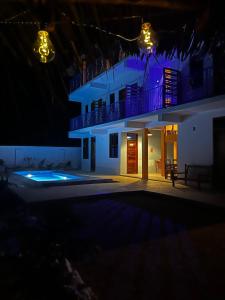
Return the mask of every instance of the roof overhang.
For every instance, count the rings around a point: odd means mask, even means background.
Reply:
[[[125,86],[128,82],[133,82],[142,76],[144,72],[145,66],[145,60],[141,60],[141,59],[137,57],[129,56],[118,63],[106,71],[97,76],[93,79],[71,93],[69,95],[69,101],[79,101],[81,102],[90,99],[96,99],[100,98],[106,94],[108,90],[115,90],[121,88],[121,86]]]

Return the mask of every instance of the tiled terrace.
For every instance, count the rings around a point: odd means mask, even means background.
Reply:
[[[180,183],[177,183],[175,189],[169,181],[152,180],[144,181],[138,178],[135,178],[123,176],[94,175],[95,179],[97,177],[103,179],[112,179],[113,183],[101,183],[93,184],[71,185],[62,186],[40,187],[29,187],[22,184],[14,184],[14,180],[10,179],[11,185],[11,190],[20,196],[24,200],[27,202],[36,202],[50,200],[74,198],[114,193],[119,192],[141,191],[142,190],[150,192],[168,195],[180,198],[188,199],[208,203],[215,204],[221,206],[225,206],[225,193],[223,193],[207,190],[200,191]],[[91,176],[91,173],[80,174],[76,172],[79,175],[86,175]],[[74,171],[69,173],[75,173]]]

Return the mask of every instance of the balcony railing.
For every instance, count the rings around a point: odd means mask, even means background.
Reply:
[[[164,108],[198,100],[208,97],[213,96],[213,72],[212,68],[204,70],[203,82],[202,86],[194,87],[192,81],[188,78],[183,77],[179,84],[178,88],[174,93],[173,89],[169,89],[169,93],[165,93],[165,85],[168,91],[168,83],[158,86],[152,89],[145,89],[135,86],[127,86],[126,91],[126,100],[116,102],[111,105],[103,105],[99,108],[71,119],[70,124],[70,131],[75,130],[123,119],[155,111]]]
[[[162,86],[158,86],[157,88],[150,90],[146,90],[142,92],[139,98],[135,97],[130,97],[124,100],[116,102],[110,105],[103,105],[102,107],[90,112],[81,115],[75,118],[71,119],[70,130],[74,130],[101,124],[118,120],[146,113],[157,110],[163,107],[162,94]]]

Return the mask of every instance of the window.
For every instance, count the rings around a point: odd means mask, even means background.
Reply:
[[[91,111],[94,111],[96,107],[96,101],[92,101],[91,106]]]
[[[109,135],[109,157],[112,158],[118,158],[118,133],[113,133]]]
[[[110,105],[113,105],[115,102],[115,94],[113,93],[114,94],[110,94]]]
[[[84,138],[83,141],[83,159],[88,159],[89,157],[89,139],[88,138]]]
[[[201,59],[195,58],[197,57],[192,57],[190,61],[190,83],[193,89],[201,87],[203,84],[203,60]]]
[[[102,99],[98,99],[100,100],[96,101],[97,103],[96,104],[98,109],[101,109],[102,107],[103,102]]]
[[[115,111],[115,94],[113,93],[114,94],[110,94],[110,111],[113,112]]]
[[[119,101],[125,101],[126,99],[126,89],[124,88],[125,89],[121,89],[119,92]]]

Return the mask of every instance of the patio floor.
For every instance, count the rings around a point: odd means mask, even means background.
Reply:
[[[35,202],[60,199],[64,199],[81,197],[115,193],[116,192],[123,192],[138,191],[142,190],[150,192],[164,194],[180,198],[189,199],[221,206],[225,206],[225,192],[220,192],[208,190],[204,190],[200,191],[195,188],[180,183],[176,183],[176,187],[172,187],[171,181],[149,180],[145,181],[138,178],[126,177],[127,176],[98,175],[94,174],[94,178],[105,179],[110,179],[113,181],[109,183],[86,184],[80,185],[39,187],[22,185],[24,184],[22,182],[14,184],[16,182],[9,177],[10,189],[14,192],[26,202]],[[93,174],[89,173],[80,173],[76,171],[70,171],[71,174],[90,176],[90,180]]]
[[[147,300],[151,299],[158,300],[170,299],[195,300],[224,300],[225,292],[224,280],[225,252],[224,232],[225,228],[225,216],[223,208],[204,204],[206,202],[225,207],[224,194],[202,191],[179,184],[174,189],[170,183],[151,180],[145,181],[132,177],[97,175],[103,179],[113,179],[112,183],[41,187],[27,186],[22,182],[16,184],[10,179],[10,189],[26,201],[15,201],[5,198],[1,205],[2,229],[5,234],[0,241],[0,267],[2,271],[0,290],[1,297],[8,300],[17,299],[25,300],[32,299],[68,299],[62,289],[64,278],[60,267],[52,263],[57,258],[67,257],[79,272],[85,283],[91,287],[100,300]],[[129,192],[124,194],[115,195],[115,192]],[[167,197],[162,195],[168,195],[177,197]],[[181,198],[195,200],[186,201]]]

